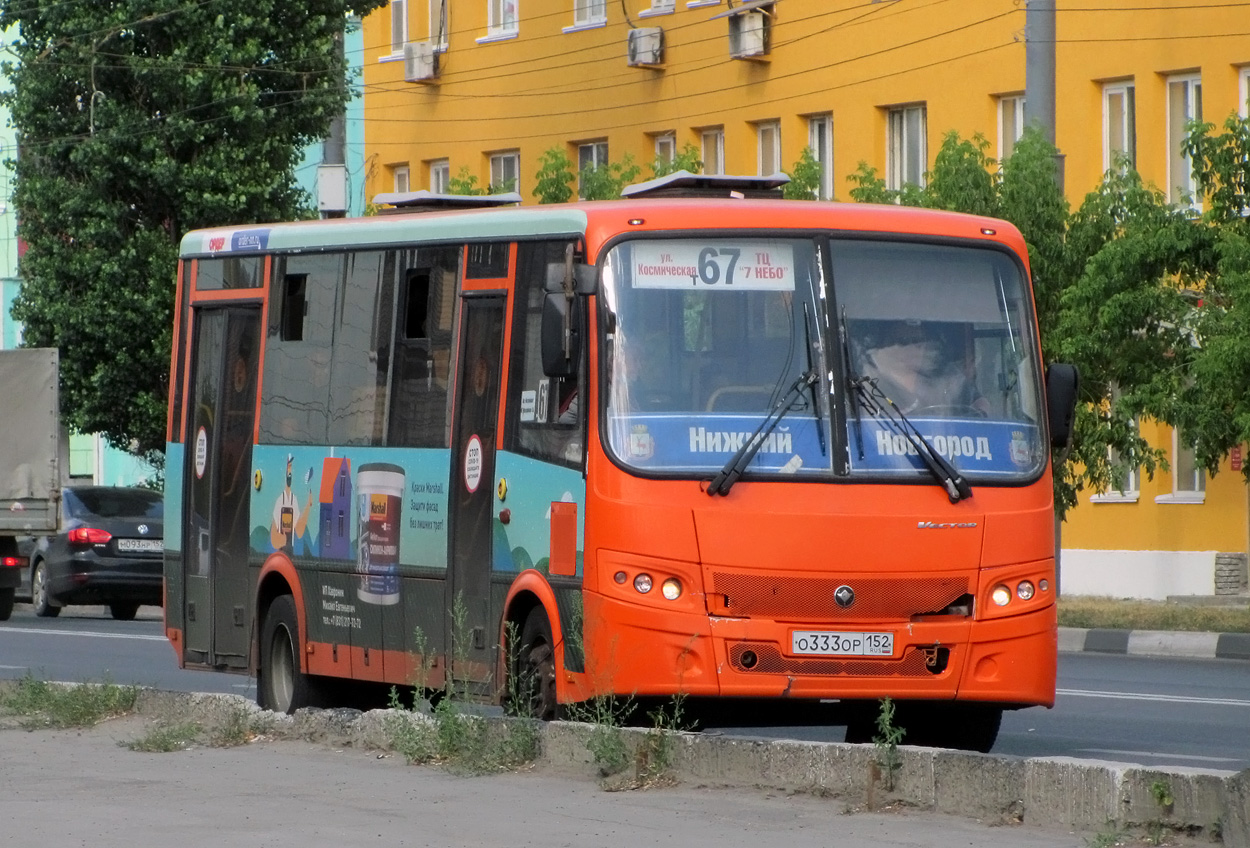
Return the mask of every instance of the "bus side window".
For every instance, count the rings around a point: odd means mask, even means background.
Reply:
[[[392,328],[394,252],[360,251],[347,254],[347,268],[334,331],[334,349],[330,387],[329,443],[335,445],[382,445]]]
[[[577,376],[569,379],[549,378],[543,373],[541,351],[542,311],[547,264],[564,262],[564,242],[519,244],[508,400],[508,445],[519,452],[573,467],[580,467],[585,439],[586,420],[585,347]],[[572,308],[585,310],[585,301],[579,298]]]
[[[401,277],[397,336],[395,342],[394,374],[388,444],[417,447],[447,447],[449,443],[449,375],[457,286],[457,275],[460,251],[454,248],[440,248],[433,251],[422,251],[420,257],[411,253],[401,254],[401,268],[407,269]]]

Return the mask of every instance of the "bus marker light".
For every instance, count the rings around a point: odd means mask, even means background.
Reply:
[[[1039,580],[1039,587],[1040,591],[1044,592],[1048,591],[1049,587],[1049,582],[1045,579]]]
[[[672,601],[678,599],[682,592],[682,587],[680,581],[675,578],[667,578],[662,585],[662,593],[665,599]]]
[[[628,219],[627,223],[631,226],[640,226],[645,223],[645,219],[639,218],[635,218],[631,219]]]
[[[627,574],[623,571],[619,571],[614,574],[614,579],[617,584],[624,584],[627,579]]]
[[[1006,586],[1000,584],[993,589],[991,596],[994,603],[998,606],[1005,606],[1011,601],[1011,590]]]
[[[1025,580],[1020,583],[1017,588],[1017,596],[1022,600],[1026,601],[1030,599],[1034,596],[1035,590],[1033,584],[1029,581]]]
[[[640,593],[645,594],[649,592],[652,588],[653,583],[650,575],[643,573],[638,575],[634,579],[634,588]]]

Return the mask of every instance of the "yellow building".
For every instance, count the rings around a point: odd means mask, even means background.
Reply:
[[[511,186],[532,199],[541,155],[558,147],[578,166],[632,158],[649,179],[651,162],[693,144],[709,173],[771,173],[788,170],[810,146],[826,172],[821,196],[848,199],[848,177],[862,161],[877,169],[892,187],[922,180],[944,133],[983,134],[1001,158],[1023,128],[1028,4],[1010,0],[712,0],[394,0],[364,21],[365,146],[368,165],[367,194],[428,188],[440,192],[463,171],[480,185]],[[1064,155],[1065,188],[1074,205],[1095,186],[1117,151],[1128,154],[1144,177],[1178,200],[1193,184],[1178,145],[1186,118],[1199,117],[1219,123],[1233,111],[1245,112],[1250,86],[1250,17],[1246,3],[1229,0],[1177,5],[1167,0],[1056,0],[1055,141]],[[1145,597],[1215,593],[1217,552],[1238,555],[1221,559],[1226,583],[1243,579],[1250,526],[1246,485],[1229,470],[1210,481],[1192,470],[1169,428],[1154,428],[1149,434],[1171,450],[1174,470],[1149,481],[1127,480],[1124,494],[1083,497],[1064,528],[1064,591]]]

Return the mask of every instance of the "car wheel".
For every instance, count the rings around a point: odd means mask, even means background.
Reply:
[[[139,603],[125,602],[115,602],[108,605],[113,619],[121,621],[130,621],[135,619],[139,607]]]
[[[53,605],[48,593],[48,582],[47,567],[45,561],[39,560],[35,565],[32,573],[31,584],[32,605],[35,613],[38,617],[55,617],[59,615],[61,607]]]
[[[10,618],[13,609],[16,590],[12,588],[7,589],[0,589],[0,621],[6,621]]]

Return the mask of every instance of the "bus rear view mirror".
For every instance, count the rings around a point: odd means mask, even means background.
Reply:
[[[576,375],[580,358],[582,335],[580,301],[560,293],[548,293],[544,298],[541,333],[541,352],[544,375],[553,378],[568,378]]]
[[[1073,365],[1056,363],[1046,367],[1046,393],[1051,444],[1055,448],[1066,449],[1070,445],[1073,434],[1079,379],[1077,368]]]
[[[561,292],[565,290],[564,285],[566,276],[570,276],[573,293],[585,295],[594,293],[596,282],[596,268],[591,265],[570,262],[567,266],[565,263],[548,263],[547,268],[545,286],[546,292]]]

